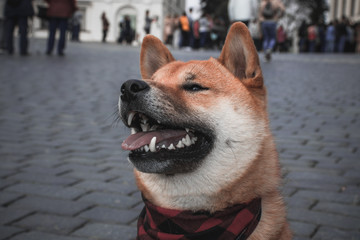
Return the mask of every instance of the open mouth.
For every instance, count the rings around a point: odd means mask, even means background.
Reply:
[[[199,131],[200,127],[178,127],[162,123],[161,120],[156,120],[143,113],[132,111],[127,114],[127,125],[131,130],[131,134],[122,144],[122,149],[130,151],[129,159],[139,171],[150,173],[160,173],[171,174],[183,172],[188,172],[193,170],[200,164],[202,159],[211,151],[212,143],[212,139],[208,131]]]

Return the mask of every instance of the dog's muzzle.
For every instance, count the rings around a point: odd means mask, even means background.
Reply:
[[[208,155],[212,148],[214,138],[211,129],[205,127],[203,122],[184,120],[184,113],[180,114],[175,111],[170,113],[166,108],[166,95],[162,96],[157,95],[159,91],[151,91],[152,87],[143,80],[132,79],[125,82],[121,87],[119,107],[121,118],[126,126],[131,129],[131,134],[122,142],[122,149],[130,151],[129,159],[139,171],[149,173],[172,174],[189,172],[195,170],[201,163],[204,158]]]

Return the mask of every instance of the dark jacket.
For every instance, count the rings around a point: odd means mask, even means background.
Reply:
[[[34,10],[32,4],[32,0],[6,0],[5,8],[4,13],[5,17],[30,17],[34,15]]]
[[[47,15],[50,17],[69,18],[71,17],[77,8],[76,5],[76,0],[46,0],[46,1],[49,5],[48,12],[47,10]]]

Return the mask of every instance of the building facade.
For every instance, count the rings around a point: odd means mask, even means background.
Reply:
[[[101,16],[104,11],[110,24],[107,36],[107,40],[110,42],[115,42],[119,38],[120,32],[120,28],[119,23],[123,20],[125,16],[129,16],[131,21],[131,26],[135,33],[135,43],[140,43],[145,35],[144,27],[145,25],[145,13],[148,9],[153,20],[151,26],[151,34],[156,36],[162,40],[163,36],[163,30],[164,18],[168,15],[181,14],[185,9],[185,0],[77,0],[77,4],[80,12],[82,13],[81,26],[81,33],[80,37],[81,41],[101,41],[102,37],[102,27]],[[34,21],[34,34],[38,37],[47,37],[47,25],[46,21],[35,18]],[[41,4],[43,0],[36,0],[35,5]]]
[[[360,0],[328,0],[329,8],[330,6],[328,18],[331,21],[342,18],[342,16],[345,16],[354,22],[359,22],[360,20]]]

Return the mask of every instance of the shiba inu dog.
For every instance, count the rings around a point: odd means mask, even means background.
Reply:
[[[230,29],[219,58],[202,61],[195,60],[187,62],[176,61],[167,48],[156,37],[148,35],[143,41],[140,58],[141,73],[143,80],[128,80],[122,85],[119,103],[119,111],[124,124],[131,129],[131,134],[122,144],[122,148],[130,151],[129,160],[135,166],[134,175],[146,205],[138,220],[138,239],[291,239],[292,235],[286,219],[285,205],[279,190],[281,175],[277,152],[269,126],[266,93],[258,56],[251,37],[245,25],[241,23],[234,23]]]

